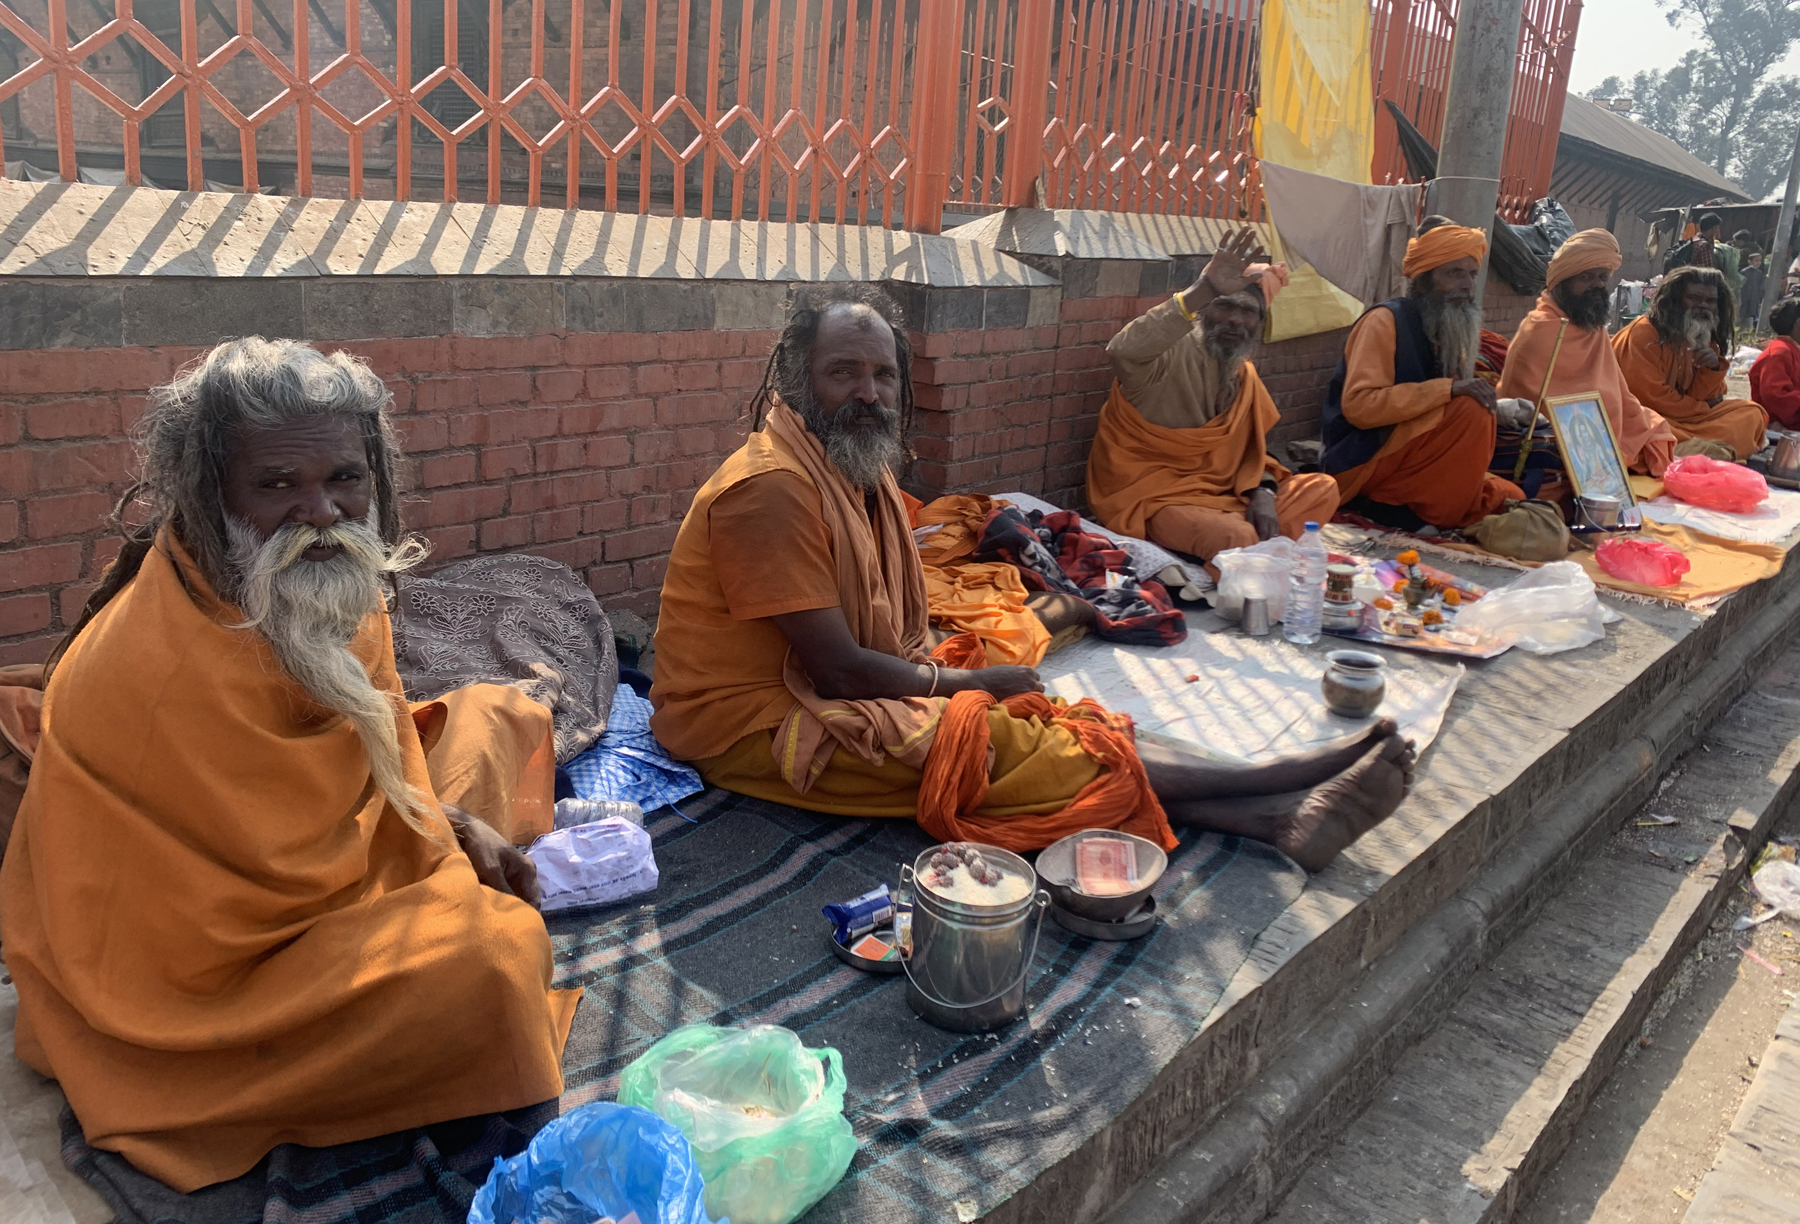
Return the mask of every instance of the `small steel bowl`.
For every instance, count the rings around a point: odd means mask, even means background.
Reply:
[[[1054,905],[1071,914],[1104,922],[1115,922],[1141,911],[1153,887],[1167,868],[1167,855],[1155,843],[1128,833],[1102,829],[1080,831],[1060,840],[1041,851],[1035,864],[1040,884],[1049,891]],[[1108,896],[1094,896],[1076,890],[1075,850],[1078,843],[1093,837],[1108,837],[1128,840],[1135,849],[1139,879],[1137,889],[1130,893]]]

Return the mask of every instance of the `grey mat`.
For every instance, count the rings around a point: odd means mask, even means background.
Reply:
[[[1151,935],[1130,943],[1100,943],[1069,934],[1046,919],[1030,992],[1031,1018],[995,1035],[967,1036],[941,1031],[914,1017],[905,1000],[905,978],[867,975],[840,963],[829,951],[821,904],[850,898],[897,874],[930,840],[908,821],[838,820],[709,789],[681,806],[693,822],[665,811],[650,820],[662,880],[653,902],[551,917],[561,984],[586,986],[565,1056],[566,1107],[615,1096],[619,1072],[656,1040],[682,1023],[777,1023],[797,1030],[806,1044],[840,1049],[850,1086],[846,1108],[861,1147],[846,1179],[804,1218],[810,1224],[954,1220],[957,1202],[988,1212],[1116,1118],[1193,1037],[1261,932],[1302,892],[1305,873],[1268,847],[1234,838],[1188,834],[1156,891],[1162,921]]]

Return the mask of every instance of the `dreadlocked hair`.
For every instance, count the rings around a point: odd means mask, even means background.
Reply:
[[[894,337],[899,371],[899,403],[900,425],[903,435],[910,431],[914,407],[914,390],[911,372],[911,348],[902,311],[888,294],[874,285],[858,283],[810,287],[797,294],[789,311],[787,321],[766,366],[764,379],[750,405],[751,429],[760,432],[776,396],[791,405],[804,402],[810,384],[810,359],[821,321],[832,308],[840,306],[863,306],[875,312],[889,327]]]
[[[1698,284],[1714,287],[1717,295],[1717,318],[1713,332],[1713,342],[1728,354],[1732,351],[1735,332],[1735,303],[1730,287],[1722,272],[1714,268],[1684,266],[1669,273],[1655,292],[1650,309],[1652,321],[1660,336],[1667,342],[1683,337],[1684,298],[1687,287]]]
[[[175,532],[208,583],[221,598],[234,602],[237,594],[231,568],[223,489],[227,462],[238,429],[268,429],[306,416],[327,415],[354,421],[363,439],[380,537],[391,546],[400,540],[397,468],[402,453],[385,410],[392,396],[364,361],[343,352],[324,354],[299,341],[251,336],[222,343],[152,394],[152,405],[132,432],[139,475],[115,505],[108,523],[122,538],[121,549],[46,663],[46,676],[83,629],[136,576],[164,526]]]

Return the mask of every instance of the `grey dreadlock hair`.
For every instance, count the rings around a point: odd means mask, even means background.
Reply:
[[[869,284],[840,284],[806,288],[797,295],[789,311],[787,321],[768,362],[763,381],[751,403],[752,430],[760,430],[776,395],[791,405],[803,404],[810,394],[810,359],[822,317],[834,305],[868,306],[889,325],[894,337],[900,376],[898,409],[903,437],[911,428],[914,406],[914,390],[911,371],[911,348],[901,310],[887,292]]]
[[[50,668],[93,617],[137,575],[161,527],[170,526],[194,559],[201,573],[223,599],[236,600],[222,485],[235,431],[266,428],[307,416],[328,415],[355,421],[362,435],[382,542],[392,546],[401,539],[396,478],[401,451],[385,410],[392,396],[366,363],[343,352],[323,354],[300,341],[251,337],[224,342],[152,394],[152,405],[134,431],[140,473],[115,506],[110,520],[125,542],[75,623],[51,654]],[[140,520],[132,513],[135,506],[146,512]]]

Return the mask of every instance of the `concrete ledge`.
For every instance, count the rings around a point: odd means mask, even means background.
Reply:
[[[950,288],[1026,287],[1054,285],[1054,280],[989,246],[948,235],[925,235],[872,227],[720,221],[480,204],[329,200],[66,184],[32,184],[0,180],[0,275],[249,278],[408,276],[596,277],[742,281],[891,281]]]

